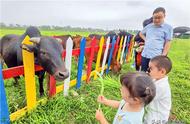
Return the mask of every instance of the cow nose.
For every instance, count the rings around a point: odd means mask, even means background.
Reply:
[[[69,72],[67,71],[65,72],[60,72],[58,73],[59,77],[63,78],[67,78],[69,76]]]

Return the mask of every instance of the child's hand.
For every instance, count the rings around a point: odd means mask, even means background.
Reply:
[[[106,100],[108,100],[104,97],[105,96],[99,95],[97,99],[98,102],[104,104],[105,104]]]
[[[105,119],[103,112],[100,110],[96,110],[96,115],[95,116],[98,121],[101,121]]]

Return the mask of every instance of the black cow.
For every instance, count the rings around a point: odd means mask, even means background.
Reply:
[[[110,31],[105,35],[105,39],[106,38],[110,37],[110,41],[111,43],[113,38],[115,35],[115,39],[117,39],[117,35],[114,31]]]
[[[109,42],[112,42],[112,38],[115,36],[117,39],[117,35],[114,31],[110,31],[104,35],[96,34],[89,34],[88,38],[89,37],[92,38],[94,37],[98,40],[100,40],[103,35],[105,39],[106,42],[106,40],[109,36],[111,41]]]
[[[134,35],[124,30],[119,30],[118,37],[119,35],[121,39],[122,35],[123,37],[128,36],[130,36],[131,39],[133,36]]]
[[[22,49],[24,49],[30,52],[34,52],[35,60],[35,64],[41,65],[43,67],[44,71],[42,71],[36,72],[39,78],[40,90],[39,88],[40,95],[44,95],[43,82],[45,71],[54,76],[56,80],[62,81],[63,80],[69,76],[69,74],[62,60],[62,55],[63,48],[62,48],[57,40],[53,38],[49,37],[41,37],[40,31],[35,27],[30,27],[28,28],[27,28],[25,33],[21,36],[15,35],[6,35],[1,39],[0,44],[0,49],[1,55],[4,60],[6,64],[9,68],[21,65],[23,65],[22,53]],[[21,43],[27,34],[31,39],[29,40],[35,44],[33,45],[26,45]],[[15,80],[17,84],[18,83],[17,79],[19,78],[15,76]]]
[[[89,34],[90,35],[87,37],[93,38],[95,36],[96,39],[99,40],[101,39],[102,35],[98,34]]]

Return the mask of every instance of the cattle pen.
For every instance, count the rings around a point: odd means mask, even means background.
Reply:
[[[81,84],[81,81],[86,81],[86,83],[90,83],[90,78],[94,77],[96,80],[97,76],[96,72],[101,72],[102,75],[104,72],[107,74],[111,68],[110,69],[110,65],[112,60],[112,56],[116,57],[118,62],[122,63],[126,61],[130,61],[133,57],[133,46],[134,44],[133,37],[128,36],[122,37],[113,37],[113,39],[107,38],[107,40],[102,36],[100,41],[99,46],[95,46],[94,43],[96,41],[96,37],[92,38],[91,46],[86,48],[85,46],[86,40],[84,36],[81,40],[80,49],[73,50],[68,48],[62,53],[62,59],[66,58],[65,61],[67,67],[70,67],[69,63],[71,63],[71,56],[79,56],[78,65],[77,75],[76,76],[77,78],[73,80],[68,79],[63,82],[60,86],[56,86],[56,82],[53,76],[50,76],[49,85],[48,84],[49,94],[48,92],[49,97],[36,101],[36,94],[35,71],[44,70],[41,66],[34,64],[34,53],[27,52],[26,50],[22,50],[23,54],[23,64],[25,65],[6,69],[2,69],[0,66],[0,90],[2,91],[0,95],[1,99],[0,108],[2,115],[0,119],[2,123],[16,120],[37,107],[37,105],[46,103],[48,99],[50,97],[52,97],[56,94],[62,92],[62,91],[67,92],[68,88],[66,90],[65,87],[70,87],[76,86],[76,88],[80,88]],[[25,82],[26,98],[27,103],[25,107],[13,113],[9,113],[7,104],[5,91],[4,84],[4,80],[15,77],[20,75],[24,75]],[[83,73],[84,55],[86,53],[90,53],[90,58],[87,64],[86,74]],[[95,70],[92,70],[92,63],[96,51],[98,53]],[[25,44],[33,44],[29,40],[29,36],[26,36],[22,43]],[[104,52],[104,59],[102,65],[100,64],[101,55],[105,50],[110,51],[108,55],[108,52]],[[72,42],[72,39],[68,39],[69,42]],[[106,65],[106,59],[108,57],[108,61]],[[68,45],[67,47],[72,47],[72,45],[70,46]],[[70,49],[72,51],[66,51]],[[71,76],[71,71],[70,74]]]

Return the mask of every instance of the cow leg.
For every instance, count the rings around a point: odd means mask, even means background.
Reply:
[[[43,81],[45,73],[45,71],[40,71],[38,72],[39,82],[39,90],[40,96],[43,96],[44,94]]]
[[[2,66],[3,69],[4,61],[0,53],[0,63]]]
[[[50,74],[46,72],[46,77],[47,87],[47,91],[49,91],[50,83]]]
[[[78,56],[74,56],[75,63],[76,61],[78,64]]]

